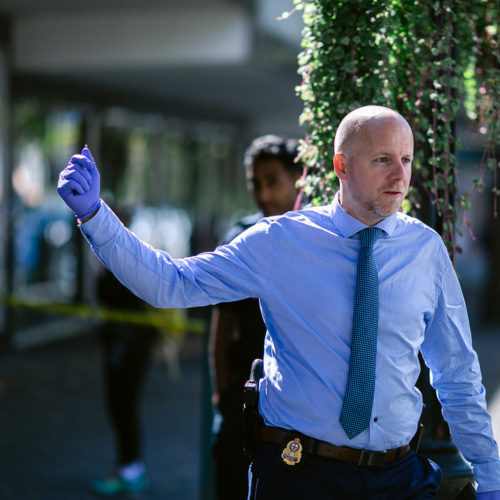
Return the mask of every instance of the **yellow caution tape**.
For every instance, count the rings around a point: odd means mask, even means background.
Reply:
[[[153,309],[142,312],[100,307],[83,304],[58,303],[43,301],[36,298],[28,298],[9,295],[0,297],[0,303],[12,308],[18,308],[34,310],[51,314],[74,316],[85,319],[153,327],[161,330],[163,335],[174,337],[181,337],[185,332],[203,333],[206,329],[205,321],[187,318],[184,309]]]

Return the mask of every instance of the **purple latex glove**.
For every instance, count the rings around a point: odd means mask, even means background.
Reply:
[[[477,500],[500,500],[500,490],[495,490],[497,491],[493,491],[477,493]]]
[[[70,160],[67,166],[60,174],[57,189],[58,193],[68,206],[74,211],[77,218],[82,219],[89,216],[100,207],[100,175],[90,151],[86,145],[80,154],[73,155]]]

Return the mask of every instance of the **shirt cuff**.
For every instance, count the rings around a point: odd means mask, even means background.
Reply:
[[[478,484],[477,492],[486,492],[500,490],[500,460],[493,461],[479,464],[474,464],[474,473],[475,479]]]
[[[120,221],[108,206],[102,200],[100,208],[96,214],[89,220],[80,225],[80,229],[83,235],[89,242],[93,248],[97,248],[103,246],[115,237],[122,225]]]

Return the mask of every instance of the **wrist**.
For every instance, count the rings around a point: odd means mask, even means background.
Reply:
[[[79,226],[84,223],[88,221],[94,217],[96,215],[100,208],[100,203],[99,206],[93,211],[89,214],[83,217],[76,217],[77,223]]]

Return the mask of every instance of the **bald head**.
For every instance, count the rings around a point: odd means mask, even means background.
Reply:
[[[356,138],[360,138],[364,129],[367,125],[385,121],[394,120],[398,121],[404,125],[411,133],[411,129],[408,123],[398,112],[386,107],[373,105],[369,105],[354,110],[345,116],[341,122],[335,134],[334,149],[335,154],[341,152],[348,155],[351,152],[352,146]]]
[[[407,192],[411,175],[411,165],[413,157],[413,134],[406,120],[398,113],[388,108],[377,106],[367,106],[351,112],[344,118],[339,126],[335,139],[334,169],[340,183],[339,195],[339,203],[347,213],[369,226],[376,224],[384,218],[393,215],[399,208]]]

